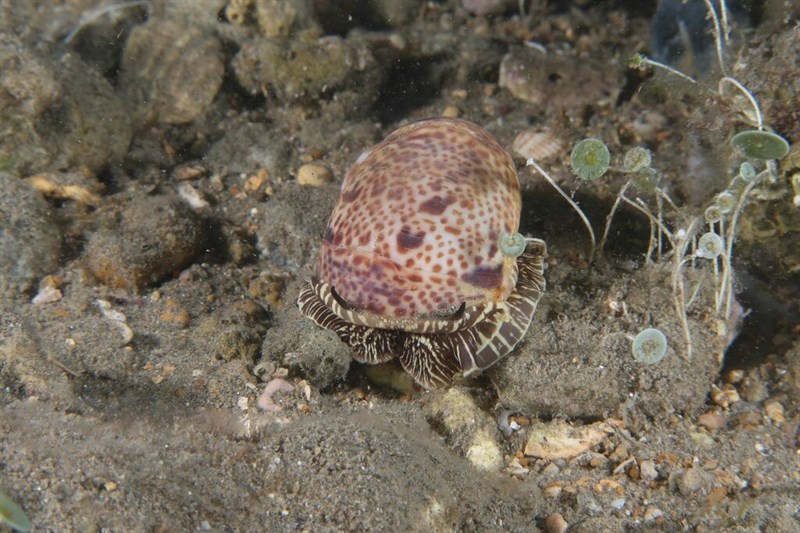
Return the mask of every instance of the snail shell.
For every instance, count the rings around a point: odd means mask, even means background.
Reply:
[[[404,368],[424,387],[448,384],[457,372],[469,373],[484,369],[510,352],[528,329],[535,308],[544,289],[543,260],[546,249],[542,241],[529,239],[523,253],[508,254],[499,242],[518,231],[521,206],[520,186],[512,158],[487,132],[471,122],[457,119],[432,119],[402,127],[359,157],[344,179],[340,198],[330,218],[309,285],[301,291],[298,301],[301,311],[322,327],[333,330],[354,349],[354,358],[365,363],[380,363],[397,357]]]

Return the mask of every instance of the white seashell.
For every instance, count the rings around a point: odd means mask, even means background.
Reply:
[[[532,158],[536,161],[542,161],[554,158],[559,155],[564,153],[566,146],[564,142],[552,133],[542,130],[529,129],[521,132],[517,135],[512,143],[512,149],[514,153],[522,157],[526,160]]]

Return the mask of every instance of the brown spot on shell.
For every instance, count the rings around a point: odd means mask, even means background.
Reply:
[[[372,238],[370,233],[369,231],[365,231],[365,232],[358,236],[358,244],[363,247],[367,246],[370,242]]]
[[[412,233],[411,228],[407,226],[403,226],[397,236],[397,241],[398,247],[402,250],[410,250],[418,247],[422,244],[426,234],[423,230],[417,233]]]
[[[361,190],[359,187],[354,187],[345,191],[341,195],[341,201],[348,203],[355,201],[360,196]]]
[[[415,283],[421,283],[423,282],[423,278],[420,274],[416,273],[412,273],[407,276],[408,281]],[[424,296],[424,291],[420,292],[420,296]]]
[[[502,263],[496,267],[486,267],[478,266],[462,275],[462,279],[466,282],[479,287],[487,289],[494,289],[500,287],[503,281],[503,270]]]
[[[420,205],[420,211],[436,216],[440,215],[451,205],[456,202],[456,198],[450,194],[446,196],[435,196],[428,199]]]

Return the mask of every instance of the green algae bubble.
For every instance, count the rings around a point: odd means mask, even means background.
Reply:
[[[657,187],[661,177],[660,173],[651,167],[646,167],[633,173],[632,174],[632,182],[637,189],[644,192],[653,192]]]
[[[719,210],[722,214],[726,214],[732,211],[736,204],[737,200],[735,195],[727,191],[724,191],[716,197],[715,204]]]
[[[638,361],[645,364],[655,364],[662,360],[666,353],[668,344],[665,334],[656,328],[647,328],[636,335],[633,341],[632,348],[634,358]]]
[[[650,151],[648,149],[640,147],[634,147],[625,153],[623,160],[623,168],[625,172],[636,172],[647,168],[650,166],[652,158]]]
[[[515,258],[521,255],[526,250],[526,241],[523,235],[519,233],[503,233],[500,238],[499,243],[499,248],[502,254],[508,257]]]
[[[704,217],[707,223],[711,224],[719,222],[722,218],[723,213],[717,205],[711,205],[706,209],[704,213]]]
[[[787,155],[790,149],[789,143],[781,136],[773,133],[759,130],[748,130],[735,134],[731,141],[732,146],[741,150],[746,156],[758,159],[767,160],[777,160],[782,158]]]
[[[715,259],[722,253],[724,246],[723,242],[720,236],[713,232],[707,232],[701,236],[698,242],[697,256],[708,259]]]
[[[588,138],[577,143],[573,149],[571,155],[571,166],[573,171],[579,178],[590,181],[598,178],[604,174],[608,169],[610,164],[610,152],[604,143],[598,139]]]
[[[740,165],[739,172],[739,176],[746,182],[751,182],[756,177],[756,173],[755,169],[752,164],[748,162],[744,162]]]

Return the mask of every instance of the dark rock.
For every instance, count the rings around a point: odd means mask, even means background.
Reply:
[[[93,275],[108,286],[130,290],[140,290],[182,270],[192,263],[203,248],[205,235],[200,221],[187,205],[174,197],[158,196],[135,201],[123,211],[118,222],[111,227],[104,228],[92,235],[84,255],[87,266]]]
[[[39,278],[52,273],[59,266],[60,240],[59,230],[52,217],[52,209],[39,193],[26,183],[14,176],[6,173],[0,173],[0,297],[7,297],[31,290]]]

